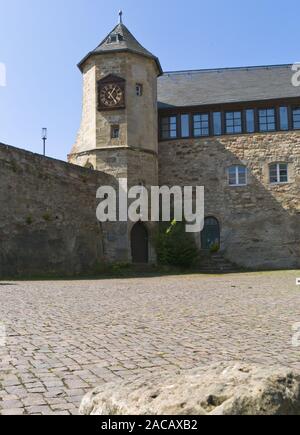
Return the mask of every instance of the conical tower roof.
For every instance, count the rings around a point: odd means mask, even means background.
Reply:
[[[156,62],[159,72],[160,76],[163,72],[160,63],[159,59],[143,47],[136,39],[128,29],[122,22],[122,20],[120,17],[120,23],[109,33],[105,39],[78,64],[78,65],[81,70],[83,64],[90,56],[94,55],[98,55],[108,53],[130,52],[144,56],[152,59]]]

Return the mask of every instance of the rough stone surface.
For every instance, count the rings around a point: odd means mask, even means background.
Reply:
[[[55,413],[77,413],[83,396],[103,383],[117,383],[121,380],[135,381],[149,376],[170,376],[179,372],[219,362],[239,360],[246,363],[268,366],[285,366],[293,370],[300,370],[299,356],[300,350],[295,327],[299,322],[300,291],[296,284],[296,277],[300,277],[300,271],[240,274],[210,276],[202,275],[112,280],[48,281],[22,282],[0,282],[0,322],[6,333],[5,343],[0,348],[0,414],[17,411],[26,414],[37,411],[47,413],[47,405]]]
[[[300,187],[299,183],[300,165],[300,132],[290,132],[228,136],[209,138],[165,141],[159,143],[159,185],[205,186],[205,216],[214,216],[219,220],[221,232],[221,252],[228,260],[243,267],[256,268],[300,268]],[[289,182],[281,185],[271,185],[269,181],[269,164],[278,162],[288,162]],[[248,185],[243,187],[231,187],[228,183],[228,167],[241,164],[248,167]],[[200,238],[197,234],[198,244],[201,248]]]
[[[284,368],[257,367],[237,362],[238,363],[221,363],[211,366],[205,366],[180,375],[167,378],[157,377],[135,382],[125,382],[118,384],[104,384],[90,393],[83,400],[79,412],[84,415],[300,415],[300,372],[296,373]]]
[[[96,209],[97,205],[96,192],[100,186],[114,183],[113,177],[99,172],[92,171],[52,159],[47,158],[0,144],[0,277],[14,276],[71,275],[92,271],[103,262],[105,255],[105,227],[101,226],[96,218]]]

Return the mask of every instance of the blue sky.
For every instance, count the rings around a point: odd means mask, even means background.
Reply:
[[[124,23],[144,46],[158,56],[165,71],[221,67],[290,63],[300,61],[299,26],[300,0],[253,0],[249,2],[238,0],[212,0],[208,1],[190,0],[150,0],[0,0],[0,63],[5,63],[7,71],[7,87],[0,87],[0,141],[36,152],[41,152],[41,128],[46,125],[49,130],[48,155],[64,160],[73,145],[80,122],[82,89],[81,75],[76,66],[79,60],[98,44],[117,23],[119,8],[124,10]]]

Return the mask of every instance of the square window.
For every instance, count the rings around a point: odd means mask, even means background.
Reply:
[[[276,109],[262,109],[260,110],[259,111],[259,128],[260,132],[262,132],[275,131],[276,129],[275,110]]]
[[[274,164],[270,165],[269,169],[270,175],[270,183],[273,184],[287,183],[288,181],[288,164],[284,163],[276,163],[278,164]]]
[[[226,129],[226,133],[229,134],[237,134],[242,133],[242,113],[240,112],[226,112],[225,119]]]
[[[236,165],[234,166],[233,166],[228,169],[229,181],[229,185],[232,186],[246,186],[247,184],[247,168],[244,166],[240,165]]]
[[[198,137],[209,136],[209,114],[198,114],[193,116],[193,127],[194,137]]]

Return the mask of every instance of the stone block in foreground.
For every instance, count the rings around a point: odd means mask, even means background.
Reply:
[[[81,404],[80,413],[84,415],[300,415],[300,372],[294,372],[288,368],[257,366],[240,363],[221,363],[212,366],[200,368],[167,378],[157,377],[148,378],[143,381],[139,380],[135,382],[127,381],[117,384],[104,384],[85,396]]]

